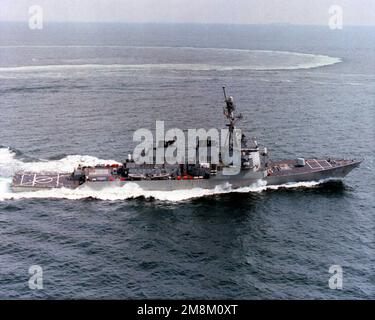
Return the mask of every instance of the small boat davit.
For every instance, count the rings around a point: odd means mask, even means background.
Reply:
[[[234,169],[233,163],[224,163],[219,153],[219,163],[213,163],[210,156],[206,162],[174,164],[137,163],[131,155],[121,164],[96,165],[91,167],[82,165],[78,165],[73,172],[31,172],[19,171],[13,176],[12,187],[14,192],[43,190],[57,188],[63,188],[74,189],[84,187],[88,187],[95,190],[99,190],[112,186],[120,187],[130,183],[135,183],[145,190],[154,190],[167,191],[199,188],[206,189],[213,189],[218,186],[229,184],[233,189],[249,186],[255,183],[263,182],[267,185],[281,185],[289,183],[315,181],[330,179],[342,179],[355,168],[359,166],[363,160],[326,158],[320,159],[310,159],[300,158],[278,161],[270,161],[267,148],[260,148],[254,139],[249,143],[243,133],[240,140],[240,161],[236,168],[236,174],[228,174],[228,170]],[[235,114],[235,106],[233,97],[227,97],[225,87],[223,87],[225,101],[224,114],[228,121],[229,142],[236,131],[235,123],[243,117]],[[206,137],[204,142],[199,140],[197,145],[212,146],[212,141]],[[167,141],[164,145],[165,149],[175,141]],[[233,144],[229,143],[229,150],[233,152]]]

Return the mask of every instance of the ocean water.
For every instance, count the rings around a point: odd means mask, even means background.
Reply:
[[[43,31],[30,31],[26,24],[0,23],[0,299],[34,298],[125,298],[348,299],[375,298],[375,204],[374,195],[375,27],[347,27],[340,31],[330,31],[328,27],[137,24],[45,24]],[[132,140],[133,132],[140,128],[155,129],[155,120],[164,120],[167,128],[177,127],[182,129],[224,127],[222,88],[223,83],[236,100],[238,109],[244,116],[241,125],[248,135],[256,138],[261,145],[267,146],[273,159],[312,157],[364,158],[365,162],[342,181],[300,183],[269,188],[261,183],[237,190],[225,186],[210,190],[147,192],[134,185],[95,192],[87,189],[13,193],[10,188],[11,177],[17,170],[40,171],[69,171],[79,163],[95,164],[122,161],[135,146]],[[343,269],[343,290],[331,290],[328,285],[330,265],[340,265]],[[40,265],[43,269],[43,290],[29,290],[30,265]]]

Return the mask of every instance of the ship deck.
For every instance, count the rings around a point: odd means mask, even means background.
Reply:
[[[32,173],[22,172],[14,175],[12,186],[18,188],[30,188],[41,189],[60,188],[64,187],[69,188],[74,188],[78,186],[77,182],[70,179],[71,174],[53,173]]]
[[[285,160],[281,161],[273,162],[269,164],[268,175],[271,176],[281,176],[294,174],[315,173],[313,172],[328,170],[337,168],[352,164],[354,164],[359,161],[353,160],[336,160],[338,159],[333,160],[327,159],[308,159],[304,161],[306,162],[305,166],[296,166],[296,160]]]

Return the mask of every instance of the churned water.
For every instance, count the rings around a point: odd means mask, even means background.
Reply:
[[[0,298],[329,298],[375,298],[374,108],[375,104],[375,29],[362,27],[333,31],[323,27],[272,26],[92,24],[45,24],[43,31],[29,31],[26,25],[1,23],[0,31]],[[234,191],[228,185],[211,190],[147,192],[134,185],[95,192],[87,189],[13,193],[10,187],[12,174],[17,170],[40,171],[70,171],[79,163],[93,164],[123,160],[135,145],[132,140],[133,132],[140,128],[155,129],[155,120],[164,120],[167,128],[224,128],[222,112],[223,100],[221,87],[224,83],[236,99],[238,109],[243,115],[242,128],[262,145],[267,146],[273,159],[313,157],[365,158],[364,163],[343,181],[301,183],[270,188],[260,183]],[[28,270],[32,264],[43,267],[43,290],[29,290]],[[331,290],[328,285],[330,265],[340,265],[343,269],[343,290]]]

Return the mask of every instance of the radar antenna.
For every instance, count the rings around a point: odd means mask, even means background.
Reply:
[[[236,106],[234,100],[235,99],[231,96],[228,97],[226,93],[226,88],[227,87],[223,86],[223,90],[226,106],[225,106],[223,111],[226,118],[230,120],[230,123],[234,125],[238,120],[242,119],[242,114],[236,115],[235,114]]]

